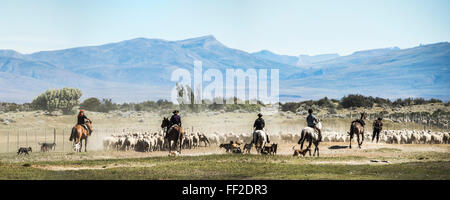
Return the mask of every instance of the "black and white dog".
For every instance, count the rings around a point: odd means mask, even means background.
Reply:
[[[31,147],[25,148],[26,147],[22,147],[18,149],[17,155],[23,154],[23,153],[27,155],[29,155],[28,151],[29,152],[32,152],[32,148]]]
[[[55,150],[56,146],[56,143],[37,143],[41,145],[41,152],[48,152],[50,150]]]

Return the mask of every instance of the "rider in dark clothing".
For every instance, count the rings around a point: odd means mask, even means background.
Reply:
[[[265,122],[263,118],[262,119],[262,114],[258,114],[258,119],[256,119],[253,126],[255,130],[263,130],[263,129],[265,126]]]
[[[263,118],[262,119],[262,115],[260,112],[258,115],[258,119],[256,119],[253,126],[255,131],[257,130],[264,130],[265,124],[265,122]],[[267,133],[266,134],[267,138],[267,142],[270,143],[269,137]],[[256,140],[256,136],[257,137],[255,132],[254,132],[253,136],[254,140]]]
[[[81,125],[82,126],[87,130],[88,130],[90,135],[92,132],[92,130],[85,124],[87,119],[89,121],[90,121],[92,120],[88,119],[84,113],[84,110],[80,110],[80,111],[77,117],[77,125]]]
[[[378,119],[374,121],[373,126],[373,130],[372,143],[374,139],[376,136],[377,142],[378,144],[379,136],[379,135],[382,129],[383,123],[382,124],[382,119],[380,116]]]
[[[175,112],[174,110],[172,117],[170,119],[171,125],[175,125],[175,124],[179,126],[181,126],[181,118],[178,114],[179,112],[177,109]]]
[[[307,121],[308,128],[309,127],[314,128],[318,133],[319,137],[319,141],[323,140],[322,139],[321,130],[315,126],[317,125],[315,124],[319,123],[319,121],[313,114],[312,115],[313,111],[314,110],[310,109],[308,111],[309,114],[306,119]]]
[[[181,127],[181,118],[178,114],[179,112],[180,111],[176,110],[172,112],[174,113],[173,114],[171,118],[170,119],[170,123],[171,123],[170,127],[167,131],[168,134],[172,129],[174,125],[177,125]],[[167,133],[165,137],[166,139],[167,137]]]

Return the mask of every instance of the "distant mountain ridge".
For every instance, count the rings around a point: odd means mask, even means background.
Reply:
[[[353,93],[391,98],[411,96],[416,97],[450,99],[449,69],[450,61],[450,46],[448,42],[420,46],[407,49],[391,48],[360,51],[347,56],[332,54],[309,56],[303,55],[297,56],[278,55],[267,50],[251,53],[225,46],[211,35],[176,41],[156,39],[139,38],[96,46],[81,47],[52,51],[43,51],[30,54],[22,54],[12,50],[0,50],[0,101],[27,102],[47,88],[68,86],[80,88],[85,94],[83,98],[93,96],[111,98],[116,101],[133,101],[154,100],[160,98],[170,99],[170,91],[176,83],[170,81],[171,72],[178,67],[192,71],[194,59],[202,61],[204,70],[211,68],[220,69],[223,73],[227,68],[256,69],[280,68],[280,99],[284,101],[321,98],[325,96],[339,98],[346,94]]]

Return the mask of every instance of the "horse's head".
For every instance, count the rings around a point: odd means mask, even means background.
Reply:
[[[322,128],[322,124],[320,120],[316,125],[317,128],[321,130]]]
[[[93,132],[92,121],[88,120],[85,124],[89,127],[92,132]]]
[[[361,112],[361,119],[364,120],[365,120],[367,115],[364,111],[362,114]]]
[[[162,121],[161,128],[164,128],[169,126],[170,122],[168,118],[164,117]]]

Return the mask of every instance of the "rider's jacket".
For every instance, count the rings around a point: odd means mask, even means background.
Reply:
[[[175,114],[173,115],[172,116],[170,120],[171,124],[171,125],[175,125],[176,124],[180,126],[181,126],[181,117],[179,115]]]
[[[84,115],[80,116],[78,116],[77,124],[81,124],[79,125],[84,124],[85,124],[85,119],[89,119]]]
[[[375,120],[373,124],[373,128],[376,129],[381,130],[383,125],[383,124],[381,120]]]
[[[265,128],[265,123],[263,119],[261,118],[259,118],[255,120],[253,127],[257,130],[263,130],[264,126]]]
[[[309,127],[313,127],[318,123],[318,119],[314,116],[315,115],[309,114],[306,119],[307,120],[307,124]]]

